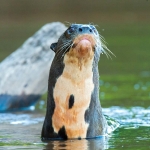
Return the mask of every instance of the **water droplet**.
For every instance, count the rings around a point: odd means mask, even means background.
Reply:
[[[134,87],[135,90],[137,90],[141,87],[140,86],[139,84],[135,84]]]
[[[110,87],[110,83],[108,82],[106,82],[105,85],[106,88],[109,88]]]
[[[146,86],[150,86],[150,82],[146,82]]]
[[[28,108],[32,111],[35,110],[35,106],[31,106]]]
[[[141,76],[144,77],[150,77],[150,71],[143,71],[142,73],[141,71]]]
[[[103,98],[105,97],[105,92],[100,92],[100,97]]]
[[[148,87],[144,86],[143,85],[142,90],[146,91],[144,90],[147,90],[147,88]]]
[[[45,103],[44,99],[43,101],[42,99],[39,103],[41,104],[39,105],[44,105]]]
[[[118,89],[118,87],[117,86],[113,86],[112,90],[115,91],[119,90]]]
[[[99,81],[100,86],[102,86],[104,83],[104,81],[102,80]]]

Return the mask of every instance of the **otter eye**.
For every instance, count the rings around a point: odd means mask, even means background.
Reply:
[[[91,26],[93,32],[97,35],[98,33],[95,27],[93,26]]]
[[[97,31],[94,27],[93,30],[94,32],[97,36]]]
[[[68,30],[69,35],[70,34],[73,33],[75,29],[72,27],[71,26]]]

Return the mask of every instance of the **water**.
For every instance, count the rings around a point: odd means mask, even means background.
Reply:
[[[24,5],[17,5],[13,2],[11,3],[12,7],[8,5],[2,5],[2,10],[6,10],[0,14],[5,16],[1,19],[0,34],[1,39],[0,50],[0,61],[1,61],[14,50],[18,48],[24,41],[46,23],[56,20],[81,23],[88,23],[89,21],[99,25],[98,30],[105,38],[109,49],[117,56],[109,60],[102,54],[99,65],[100,77],[100,99],[104,114],[106,115],[110,125],[110,131],[119,124],[114,122],[114,118],[120,125],[116,130],[108,135],[98,139],[84,140],[52,141],[48,143],[41,142],[40,135],[41,130],[45,113],[45,103],[46,95],[37,103],[35,110],[23,112],[7,113],[0,113],[0,149],[5,150],[30,149],[40,149],[47,150],[45,149],[78,150],[98,150],[102,149],[117,150],[123,149],[126,150],[146,150],[150,149],[150,63],[150,40],[150,20],[148,17],[150,4],[148,0],[146,1],[127,1],[122,2],[114,1],[109,1],[99,2],[99,4],[91,2],[91,3],[86,2],[86,5],[80,1],[80,6],[76,0],[74,4],[73,3],[74,9],[65,3],[59,7],[54,7],[54,5],[48,5],[45,3],[46,8],[41,6],[37,7],[38,2],[35,4],[36,12],[31,15],[27,15],[34,9],[26,9],[26,12],[23,6],[29,7],[28,1],[22,4]],[[43,8],[44,12],[39,10],[40,7]],[[92,5],[94,4],[94,7],[88,7]],[[69,4],[73,4],[69,0]],[[84,13],[84,9],[88,9]],[[51,12],[51,7],[54,10]]]
[[[9,149],[13,150],[20,149],[41,149],[45,150],[47,149],[52,150],[56,150],[60,149],[67,150],[72,149],[70,150],[79,149],[86,150],[117,149],[149,149],[150,147],[150,107],[146,108],[142,107],[132,107],[128,108],[120,107],[111,107],[107,108],[103,108],[103,112],[106,116],[109,123],[111,123],[110,130],[118,126],[118,122],[121,125],[117,129],[106,136],[101,137],[96,139],[85,140],[78,140],[56,141],[51,141],[47,143],[41,142],[40,135],[41,130],[44,118],[43,112],[36,111],[9,113],[1,113],[0,116],[1,120],[0,121],[0,149]]]

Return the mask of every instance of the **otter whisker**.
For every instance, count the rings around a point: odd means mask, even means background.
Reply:
[[[59,47],[61,47],[67,43],[68,43],[72,40],[68,40],[64,43],[59,45]]]
[[[66,45],[70,44],[71,41],[72,40],[68,41],[65,43],[61,44],[58,48],[58,50],[59,50],[63,49]]]
[[[72,45],[69,45],[62,55],[61,59],[63,57],[64,55],[68,50],[68,49],[72,47],[74,43],[70,44]]]
[[[59,53],[69,46],[71,44],[69,43],[66,44],[59,49],[58,48],[58,53]]]
[[[101,44],[100,44],[102,48],[102,52],[107,56],[108,59],[110,58],[112,59],[111,55],[112,55],[116,57],[114,53],[112,53],[108,48],[108,47],[106,46],[107,42],[105,41],[104,37],[99,34],[99,37],[101,42]],[[109,53],[111,53],[109,54]],[[112,54],[110,55],[110,54]]]
[[[58,51],[56,53],[57,56],[64,50],[68,47],[69,47],[70,44],[72,44],[72,40],[69,40],[59,46],[58,49]],[[76,37],[74,36],[76,35],[72,35],[72,38]]]
[[[58,51],[56,52],[56,56],[57,55],[62,51],[69,46],[71,42],[69,42],[71,41],[67,42],[63,44],[62,44],[60,48],[58,46]]]
[[[94,22],[89,22],[89,25],[95,26],[96,27],[100,27],[98,25],[93,23]]]
[[[111,58],[112,60],[112,58],[109,53],[107,53],[102,47],[102,52],[106,55],[108,59]]]
[[[101,49],[102,51],[107,56],[108,60],[109,58],[112,59],[111,55],[108,53],[109,52],[109,49],[103,43],[101,43],[101,47],[103,48]],[[107,51],[108,51],[108,52]],[[111,52],[110,52],[111,53]]]
[[[74,43],[73,43],[68,46],[63,54],[64,55],[68,50],[68,49],[72,47]]]
[[[67,44],[63,46],[59,49],[58,48],[57,54],[58,54],[62,51],[71,44],[69,43],[67,43]]]
[[[113,53],[108,49],[106,45],[102,44],[103,49],[107,51],[106,52],[108,51],[109,53],[116,57],[114,53]],[[108,54],[108,53],[107,52],[107,54]]]
[[[59,56],[59,54],[61,54],[60,56],[62,56],[60,59],[62,59],[62,58],[69,48],[72,47],[72,43],[69,42],[67,44],[65,44],[65,46],[63,46],[64,47],[58,50],[58,52],[56,53],[56,57],[57,58],[56,61],[60,58],[58,56]],[[62,55],[61,52],[64,51]],[[65,50],[65,51],[64,50]]]

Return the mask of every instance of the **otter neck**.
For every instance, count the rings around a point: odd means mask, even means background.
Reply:
[[[92,58],[88,57],[89,58],[77,57],[72,57],[68,55],[70,54],[66,55],[65,55],[64,59],[64,63],[65,65],[63,73],[64,77],[69,79],[73,81],[74,82],[82,82],[86,79],[93,78],[93,73],[92,69],[93,65],[93,56]]]

